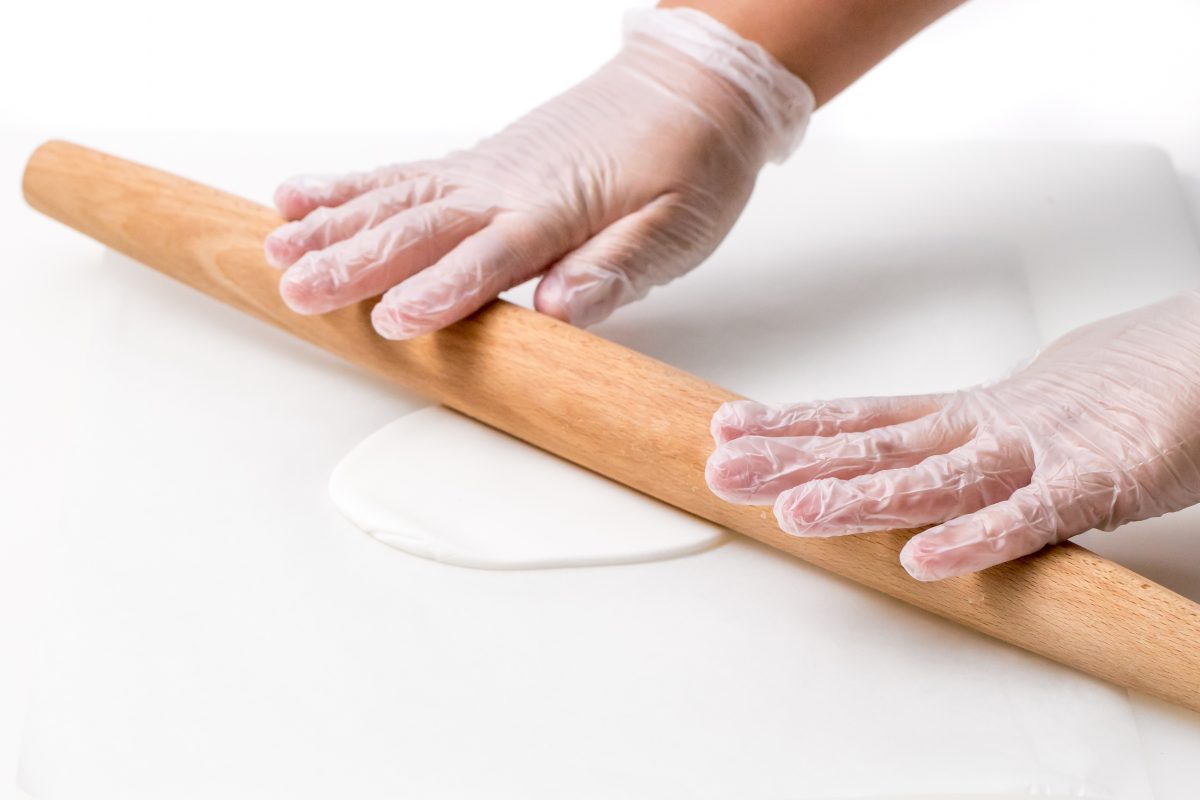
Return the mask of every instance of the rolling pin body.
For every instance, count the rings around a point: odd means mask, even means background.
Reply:
[[[264,263],[262,240],[281,220],[268,208],[181,178],[69,143],[49,142],[34,152],[25,171],[24,192],[32,207],[149,266],[373,372],[505,432],[651,496],[784,551],[848,579],[981,632],[1107,680],[1200,711],[1200,606],[1091,552],[1072,545],[1059,546],[979,574],[927,584],[911,579],[898,564],[898,551],[911,532],[902,531],[828,539],[798,539],[780,532],[769,509],[726,504],[708,491],[702,478],[712,444],[707,425],[714,409],[735,395],[655,360],[545,316],[498,301],[445,331],[406,342],[388,342],[372,332],[368,303],[316,317],[297,316],[281,302],[277,289],[279,274]]]

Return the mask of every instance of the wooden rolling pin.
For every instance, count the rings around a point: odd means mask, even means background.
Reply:
[[[642,492],[937,615],[1112,682],[1200,711],[1200,606],[1085,549],[1068,544],[974,575],[927,584],[912,580],[898,564],[898,551],[912,531],[823,539],[793,538],[779,531],[768,509],[730,505],[714,497],[704,485],[704,463],[712,447],[708,425],[715,407],[736,395],[658,361],[537,313],[499,301],[442,332],[406,342],[388,342],[372,332],[368,303],[312,318],[290,312],[276,291],[280,273],[264,264],[263,238],[282,221],[272,210],[188,180],[69,143],[49,141],[32,154],[24,176],[24,195],[34,208],[155,269],[397,383],[532,444]]]

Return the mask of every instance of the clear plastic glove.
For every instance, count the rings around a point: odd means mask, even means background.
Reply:
[[[619,306],[690,270],[714,250],[744,207],[759,171],[767,160],[782,160],[796,145],[814,105],[810,89],[762,49],[692,9],[653,9],[629,14],[624,49],[594,75],[473,148],[441,158],[333,178],[294,178],[276,192],[276,205],[289,222],[266,240],[267,261],[286,270],[281,282],[282,298],[299,313],[318,314],[386,292],[371,316],[377,331],[387,338],[402,339],[433,331],[468,315],[505,290],[544,272],[534,300],[537,310],[581,326],[599,321]]]
[[[777,408],[743,400],[727,404],[716,412],[711,425],[717,447],[707,463],[707,483],[718,496],[736,503],[773,505],[781,529],[796,536],[823,537],[942,523],[913,537],[901,551],[901,563],[918,580],[934,580],[984,569],[1095,528],[1107,530],[1200,503],[1200,294],[1189,292],[1157,304],[1082,327],[1051,344],[1032,363],[1000,382],[947,395],[839,400]]]

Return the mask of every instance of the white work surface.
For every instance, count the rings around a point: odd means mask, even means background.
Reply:
[[[1200,717],[1126,693],[911,609],[742,539],[672,562],[560,571],[485,573],[418,560],[364,536],[337,515],[324,490],[332,464],[366,434],[424,403],[29,214],[18,217],[37,243],[25,315],[55,308],[54,336],[30,345],[52,392],[25,411],[42,447],[29,458],[60,463],[57,512],[63,570],[45,668],[31,708],[22,783],[37,800],[118,797],[686,797],[793,798],[967,792],[1183,800],[1200,784]],[[1168,162],[1152,149],[1095,145],[811,145],[784,169],[770,170],[728,242],[700,271],[597,328],[597,332],[761,400],[944,390],[997,377],[1050,338],[1082,322],[1156,299],[1197,282],[1200,252]],[[460,143],[331,142],[115,137],[88,141],[261,200],[299,162],[324,170],[356,167]],[[1087,541],[1188,596],[1200,599],[1194,529],[1200,513],[1189,511]]]

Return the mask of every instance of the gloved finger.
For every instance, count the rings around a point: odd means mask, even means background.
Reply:
[[[839,433],[858,432],[909,421],[922,417],[939,409],[944,399],[936,395],[851,398],[776,406],[745,400],[728,402],[719,407],[712,417],[711,431],[716,444],[720,445],[744,436],[828,436]]]
[[[797,536],[824,537],[919,526],[942,521],[973,512],[1010,497],[1017,489],[1028,485],[1033,472],[1032,457],[1024,445],[1017,442],[1001,442],[990,436],[981,436],[943,455],[932,456],[909,468],[886,470],[845,480],[830,478],[808,482],[779,495],[774,506],[776,518],[784,531]]]
[[[302,314],[320,314],[379,294],[433,263],[471,234],[483,228],[487,221],[486,214],[448,199],[419,206],[392,216],[377,226],[327,248],[307,253],[284,273],[280,286],[283,298],[290,308]]]
[[[826,478],[846,479],[883,470],[912,466],[931,456],[948,452],[966,441],[972,432],[968,425],[953,422],[946,415],[936,414],[907,422],[863,432],[840,433],[830,437],[779,437],[745,436],[719,446],[709,458],[706,468],[706,480],[711,490],[721,498],[734,503],[760,504],[773,502],[780,493],[810,481]]]
[[[318,207],[339,205],[368,191],[397,183],[415,177],[427,167],[426,162],[392,165],[366,172],[357,172],[340,175],[300,175],[286,179],[275,191],[274,202],[281,215],[288,220],[300,219]]]
[[[287,268],[308,251],[322,249],[349,238],[363,230],[375,227],[401,211],[439,199],[444,189],[436,176],[426,175],[366,192],[336,207],[318,207],[301,219],[282,225],[270,234],[265,241],[265,251],[268,263],[277,268]]]
[[[1033,553],[1045,546],[1085,531],[1092,526],[1077,524],[1064,526],[1049,492],[1034,479],[1034,483],[1013,493],[1010,498],[968,515],[956,518],[915,536],[907,542],[900,554],[901,565],[915,578],[924,581],[932,581],[974,572]]]
[[[608,317],[616,308],[645,296],[653,286],[664,284],[685,273],[702,259],[704,252],[697,252],[712,235],[692,212],[681,208],[675,199],[664,196],[613,223],[553,265],[541,280],[535,292],[534,305],[538,311],[581,327],[596,323]]]
[[[408,339],[437,330],[470,315],[505,290],[521,283],[535,275],[560,252],[561,242],[552,232],[544,231],[517,217],[502,217],[465,240],[433,266],[415,275],[388,291],[372,311],[372,321],[377,333],[389,339]]]

